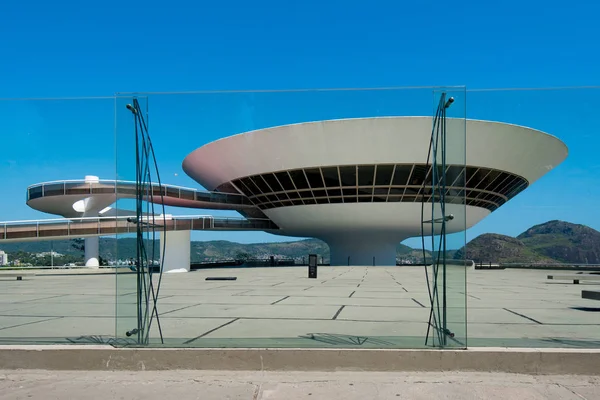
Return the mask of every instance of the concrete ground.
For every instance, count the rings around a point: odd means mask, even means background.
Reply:
[[[184,371],[145,372],[117,372],[65,371],[59,372],[37,371],[0,371],[0,398],[5,400],[32,399],[52,400],[57,399],[134,399],[147,400],[175,398],[179,400],[196,399],[208,400],[237,399],[259,400],[272,399],[296,400],[301,399],[353,400],[376,399],[463,399],[571,399],[576,400],[600,398],[600,378],[583,376],[534,376],[510,374],[458,373],[411,373],[333,372],[328,373],[302,372]]]
[[[319,267],[318,279],[308,279],[306,267],[201,270],[185,274],[164,275],[158,307],[165,343],[171,346],[237,347],[423,347],[429,315],[428,296],[423,267]],[[576,285],[546,279],[547,271],[523,270],[467,270],[468,290],[465,296],[464,270],[456,267],[448,271],[448,327],[456,335],[451,344],[460,347],[465,343],[465,318],[468,319],[468,346],[549,347],[600,347],[600,302],[581,299],[581,289],[598,289],[598,283]],[[135,274],[120,274],[116,280],[114,274],[68,274],[64,269],[44,272],[22,281],[0,277],[0,344],[25,343],[76,343],[105,342],[116,333],[123,339],[118,343],[127,343],[125,333],[136,326]],[[204,281],[207,276],[237,276],[237,281]],[[155,322],[152,330],[154,343],[158,336]]]

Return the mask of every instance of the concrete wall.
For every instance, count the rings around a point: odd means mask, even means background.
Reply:
[[[96,370],[216,370],[264,371],[466,371],[544,374],[597,375],[600,370],[600,349],[508,349],[484,348],[465,350],[413,350],[391,349],[374,350],[360,349],[128,349],[116,349],[111,346],[80,346],[74,345],[56,346],[0,346],[0,369]]]
[[[166,247],[162,245],[165,241],[165,236],[164,232],[160,232],[160,260],[164,259],[163,272],[167,273],[172,272],[189,272],[190,268],[190,254],[191,250],[190,245],[190,231],[168,231],[166,234]],[[165,256],[163,250],[167,251]]]

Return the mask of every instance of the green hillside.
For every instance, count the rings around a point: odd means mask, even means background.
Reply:
[[[467,244],[466,249],[460,249],[454,257],[459,258],[466,254],[466,258],[479,262],[532,263],[557,263],[600,264],[600,232],[584,225],[569,223],[569,222],[553,220],[530,228],[515,238],[503,235],[493,234],[483,234],[474,239]]]
[[[489,233],[481,235],[469,242],[465,248],[448,251],[448,258],[460,259],[465,258],[479,262],[542,263],[600,263],[600,232],[583,225],[578,225],[562,221],[549,221],[549,222],[532,227],[515,238],[503,235]],[[226,259],[255,258],[263,259],[273,256],[277,258],[294,259],[300,261],[309,254],[318,254],[327,263],[329,259],[329,247],[317,238],[285,242],[243,244],[227,241],[191,241],[191,262],[217,261]],[[0,243],[0,249],[9,253],[9,260],[21,259],[34,265],[50,265],[50,250],[64,257],[54,256],[55,265],[83,261],[83,251],[77,249],[73,239],[49,242]],[[100,238],[100,256],[106,260],[127,259],[135,257],[136,245],[134,238]],[[422,263],[422,251],[398,243],[396,257],[406,263]],[[158,258],[159,245],[156,241],[155,251]],[[427,257],[431,258],[431,252],[426,252]]]

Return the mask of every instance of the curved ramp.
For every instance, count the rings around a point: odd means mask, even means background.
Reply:
[[[102,180],[93,181],[79,180],[67,180],[35,184],[27,188],[27,194],[26,201],[29,206],[36,210],[69,218],[95,216],[101,211],[107,209],[119,199],[134,199],[136,195],[136,183],[128,181]],[[252,202],[244,195],[218,192],[199,191],[194,189],[170,185],[152,185],[152,199],[149,195],[147,200],[168,206],[203,209],[233,210],[237,211],[255,208]]]
[[[101,217],[97,218],[89,218],[57,219],[26,221],[0,222],[0,242],[13,242],[51,240],[100,236],[106,236],[118,234],[136,233],[136,224],[131,217]],[[184,231],[197,230],[262,231],[277,230],[278,228],[273,222],[267,219],[251,219],[205,216],[168,216],[165,221],[167,231]],[[154,221],[154,226],[157,231],[163,230],[163,217],[157,217]]]

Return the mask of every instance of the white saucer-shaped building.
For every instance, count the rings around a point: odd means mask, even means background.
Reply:
[[[428,202],[423,183],[431,182],[431,168],[427,162],[432,126],[432,117],[379,117],[332,120],[294,124],[252,131],[224,138],[207,144],[190,153],[183,161],[183,170],[208,190],[245,194],[257,208],[241,212],[248,216],[269,218],[280,228],[272,233],[290,236],[319,238],[328,243],[331,253],[331,265],[396,265],[396,245],[403,240],[421,234],[422,219],[421,212],[423,195]],[[472,226],[497,209],[563,161],[568,153],[566,146],[555,137],[531,128],[490,121],[447,119],[447,132],[466,132],[466,138],[448,141],[446,169],[447,197],[446,214],[454,214],[454,219],[446,223],[447,233],[461,231]],[[425,205],[425,219],[431,218],[431,203]]]

